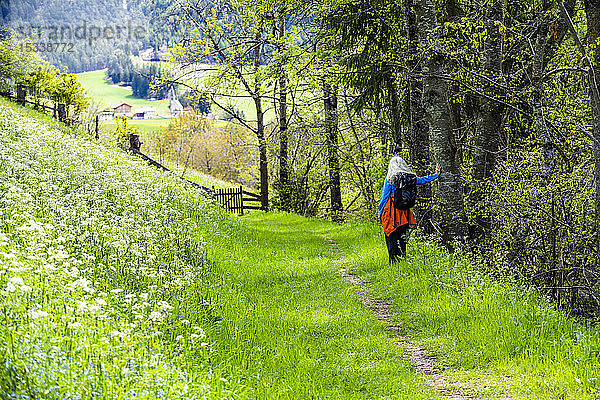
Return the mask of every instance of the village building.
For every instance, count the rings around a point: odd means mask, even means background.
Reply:
[[[100,121],[111,120],[118,116],[125,116],[129,117],[131,114],[132,106],[126,103],[117,103],[103,109],[98,115]]]
[[[114,110],[112,107],[108,107],[104,109],[98,114],[98,117],[99,121],[105,121],[114,119]]]
[[[169,91],[169,96],[170,104],[169,108],[171,116],[174,117],[178,116],[178,115],[184,111],[184,109],[181,103],[177,100],[174,88],[172,86]]]
[[[133,119],[151,119],[156,117],[156,109],[153,107],[146,107],[142,108],[137,108],[133,114]]]
[[[126,103],[116,103],[118,104],[114,104],[110,107],[114,110],[114,115],[127,115],[131,113],[132,107],[132,106]]]

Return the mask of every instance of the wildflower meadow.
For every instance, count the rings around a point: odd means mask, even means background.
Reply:
[[[0,388],[11,398],[79,399],[86,398],[201,398],[219,391],[227,391],[225,381],[213,376],[205,361],[211,357],[212,340],[207,335],[203,324],[219,320],[219,273],[207,260],[202,233],[224,223],[219,211],[193,189],[186,188],[176,179],[147,167],[142,162],[85,140],[49,121],[45,124],[17,113],[9,107],[0,106],[0,358]]]

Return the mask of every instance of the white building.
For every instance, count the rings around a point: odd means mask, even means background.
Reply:
[[[169,90],[169,96],[170,104],[169,109],[172,117],[173,116],[174,117],[178,115],[184,111],[183,107],[176,97],[175,91],[173,87]]]
[[[144,107],[142,108],[138,108],[134,111],[133,115],[133,119],[151,119],[156,117],[156,109],[153,107]]]

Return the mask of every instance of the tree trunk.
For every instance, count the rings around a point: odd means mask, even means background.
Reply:
[[[400,102],[399,102],[396,84],[394,78],[393,74],[390,70],[390,72],[386,79],[387,89],[389,100],[389,108],[391,128],[392,144],[391,154],[398,154],[402,149],[402,135]]]
[[[417,175],[421,176],[425,175],[431,163],[431,158],[429,146],[429,127],[425,110],[422,103],[423,89],[423,84],[420,77],[416,78],[422,74],[421,64],[417,62],[418,42],[416,19],[412,0],[404,0],[404,11],[406,23],[406,33],[408,41],[408,56],[407,63],[409,70],[414,72],[408,78],[410,109],[409,117],[410,121],[408,140],[408,147],[412,166]],[[414,209],[414,213],[418,224],[428,233],[433,233],[432,194],[431,185],[422,185],[418,187],[419,199]]]
[[[595,192],[595,221],[597,248],[597,253],[600,254],[600,97],[598,85],[598,78],[600,75],[600,53],[596,48],[593,59],[590,62],[592,67],[588,74],[590,89],[590,93],[592,108],[592,133],[594,140],[594,159],[595,165],[594,170]],[[595,49],[600,37],[600,0],[585,0],[585,5],[587,24],[587,41]]]
[[[254,60],[254,91],[253,98],[255,105],[257,117],[257,127],[256,134],[258,139],[259,153],[260,186],[261,198],[261,207],[264,211],[268,211],[269,203],[268,194],[268,176],[267,153],[267,148],[264,127],[264,113],[262,109],[261,84],[259,76],[260,63],[261,59],[262,37],[262,24],[260,24],[255,35]]]
[[[498,102],[484,97],[481,101],[478,131],[475,140],[475,148],[473,152],[473,173],[475,180],[480,181],[490,177],[495,167],[502,128],[502,115],[505,107]],[[496,80],[502,75],[501,65],[502,61],[502,38],[499,31],[499,27],[494,23],[498,21],[503,22],[504,13],[502,0],[492,0],[492,4],[488,5],[487,14],[485,23],[488,34],[485,41],[482,57],[482,66],[485,74],[489,79]],[[484,93],[501,100],[505,93],[497,86],[486,80],[484,86]]]
[[[444,80],[440,78],[444,71],[443,59],[436,49],[439,45],[438,28],[435,0],[420,0],[415,5],[419,35],[426,53],[423,70],[423,102],[429,123],[433,152],[442,169],[437,194],[437,198],[440,210],[438,220],[443,231],[442,240],[448,247],[453,239],[459,239],[466,236],[466,227],[464,221],[464,208],[459,168],[460,166],[456,158],[457,149],[455,145],[452,131],[450,111],[446,96],[446,86]]]
[[[289,181],[288,154],[288,132],[287,109],[287,77],[282,65],[279,78],[279,138],[280,142],[279,165],[279,188],[281,200],[281,205],[284,210],[290,211],[292,207],[291,203]],[[282,18],[279,24],[278,31],[280,40],[283,40],[285,27],[285,20]]]
[[[553,173],[555,165],[555,153],[554,144],[547,125],[543,110],[543,85],[542,76],[544,72],[544,68],[545,50],[541,35],[536,39],[533,67],[532,106],[533,110],[534,126],[543,149],[544,159],[544,170],[542,174],[543,184],[547,183]]]
[[[534,125],[544,153],[544,170],[542,176],[542,183],[546,184],[554,172],[556,164],[555,159],[555,152],[557,144],[554,142],[544,115],[543,108],[543,77],[549,63],[551,61],[569,29],[570,17],[574,12],[575,0],[567,0],[559,6],[563,13],[557,24],[554,17],[548,14],[553,11],[551,3],[543,2],[543,8],[540,14],[547,15],[541,22],[535,41],[535,51],[533,63],[532,80],[532,102]]]
[[[323,84],[324,99],[325,127],[327,138],[330,195],[331,215],[333,221],[340,222],[343,220],[343,213],[340,182],[340,168],[338,156],[338,127],[337,104],[337,97],[336,88],[332,88],[327,82]]]
[[[482,198],[482,187],[483,181],[490,177],[495,168],[498,154],[500,148],[504,107],[502,103],[483,97],[480,102],[477,132],[474,138],[473,159],[473,171],[474,187],[471,193],[471,202],[476,203],[480,202]],[[496,21],[503,22],[504,18],[504,9],[503,0],[492,0],[486,10],[485,23],[487,34],[482,55],[482,64],[483,74],[491,80],[497,81],[502,75],[502,38]],[[474,228],[471,232],[471,237],[479,237],[485,234],[489,225],[489,220],[477,215]],[[505,94],[503,90],[486,79],[483,91],[491,97],[502,99]]]

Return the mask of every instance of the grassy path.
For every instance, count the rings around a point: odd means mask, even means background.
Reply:
[[[241,218],[239,230],[225,250],[213,255],[229,265],[230,280],[236,284],[235,302],[222,314],[231,324],[213,332],[223,347],[220,351],[239,380],[240,395],[245,398],[344,398],[435,399],[440,398],[513,399],[595,399],[599,363],[594,349],[598,347],[598,330],[574,323],[533,292],[509,283],[499,283],[483,275],[464,262],[439,251],[436,245],[412,241],[406,261],[394,266],[387,266],[385,249],[378,225],[348,223],[341,226],[291,215],[255,213]],[[383,324],[361,301],[361,296],[337,274],[342,267],[368,285],[371,297],[385,301],[389,314]],[[406,349],[418,351],[426,349],[441,370],[428,380],[426,374],[414,370],[404,354]],[[410,342],[398,343],[393,336],[410,337]],[[387,322],[395,328],[388,331]]]
[[[411,368],[410,363],[402,357],[403,352],[390,340],[388,330],[361,303],[356,295],[335,272],[339,267],[335,255],[324,241],[324,237],[337,237],[340,252],[351,245],[350,240],[342,241],[347,229],[325,222],[288,215],[255,213],[244,217],[238,233],[230,242],[227,250],[213,255],[223,263],[229,263],[230,281],[235,282],[236,292],[232,301],[223,312],[223,325],[209,333],[221,347],[217,352],[231,369],[231,375],[238,376],[240,395],[245,398],[262,398],[411,399],[434,399],[438,396]]]

